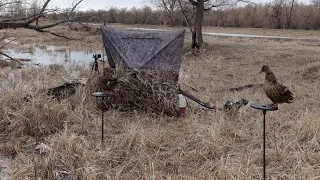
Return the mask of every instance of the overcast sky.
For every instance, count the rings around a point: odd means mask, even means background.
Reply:
[[[107,9],[111,7],[114,7],[121,8],[125,7],[129,9],[133,7],[138,7],[136,8],[142,7],[146,5],[152,6],[153,5],[149,2],[152,0],[83,0],[83,1],[80,5],[80,10],[87,10],[92,9],[96,10],[101,9]],[[74,0],[52,0],[52,6],[66,7],[70,7],[71,6],[73,1],[76,1]],[[260,2],[270,2],[273,0],[252,0],[252,1],[257,3]],[[298,2],[300,2],[305,3],[310,1],[308,0],[298,0]]]

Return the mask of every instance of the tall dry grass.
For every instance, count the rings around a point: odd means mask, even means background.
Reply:
[[[197,109],[197,104],[190,102],[186,118],[155,117],[137,112],[120,112],[112,110],[105,113],[105,142],[101,144],[100,128],[101,118],[100,112],[94,104],[95,100],[84,89],[73,98],[58,102],[38,93],[42,88],[51,87],[63,82],[62,76],[67,76],[72,70],[61,68],[52,73],[49,68],[29,68],[10,71],[1,75],[0,120],[3,130],[0,134],[0,151],[13,157],[11,179],[174,179],[262,179],[262,113],[246,105],[236,113],[231,115],[221,111],[212,112]],[[271,66],[280,82],[289,87],[295,95],[295,101],[291,104],[281,104],[278,111],[267,113],[267,179],[320,179],[320,107],[319,72],[320,49],[316,43],[293,41],[276,41],[252,39],[222,38],[205,37],[207,44],[199,55],[193,54],[189,48],[185,48],[182,67],[183,71],[180,81],[195,87],[199,92],[193,91],[186,86],[182,87],[200,98],[222,107],[227,100],[237,100],[241,98],[247,98],[250,104],[256,102],[271,103],[260,89],[249,89],[237,92],[229,92],[228,88],[242,85],[263,83],[264,79],[263,75],[256,75],[264,64]],[[46,144],[50,149],[41,155],[34,152],[37,142]],[[84,77],[88,75],[89,68],[79,68]],[[32,97],[27,103],[23,97],[30,94]],[[191,42],[186,36],[186,46]]]

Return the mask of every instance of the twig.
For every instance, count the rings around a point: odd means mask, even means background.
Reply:
[[[189,87],[195,91],[198,92],[198,88],[197,90],[195,87],[184,82],[181,83]]]
[[[186,23],[189,28],[191,33],[193,34],[194,32],[190,25],[188,21],[187,16],[185,13],[183,7],[182,9],[182,4],[180,0],[178,0],[180,7],[182,13],[184,17]]]
[[[8,58],[13,61],[15,61],[19,63],[21,64],[19,65],[23,65],[23,63],[16,59],[11,57],[11,56],[8,55],[0,51],[0,55],[4,56]]]
[[[0,49],[4,48],[5,46],[18,39],[20,38],[17,38],[19,37],[15,38],[9,41],[1,46]],[[4,37],[4,39],[5,39],[5,38]]]
[[[70,38],[66,36],[55,33],[48,30],[39,30],[39,32],[42,32],[51,34],[58,37],[64,38],[68,40],[74,40],[74,38]]]
[[[230,88],[229,87],[229,91],[233,91],[232,92],[236,91],[240,91],[246,89],[257,87],[261,87],[264,85],[262,84],[251,84],[247,85],[238,87]]]

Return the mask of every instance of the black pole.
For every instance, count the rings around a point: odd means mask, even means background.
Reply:
[[[104,142],[104,118],[103,107],[101,107],[102,117],[102,123],[101,125],[102,129],[102,133],[101,131],[102,135],[102,142]],[[102,97],[102,104],[104,101],[104,97]]]
[[[103,104],[104,106],[104,100],[107,95],[108,97],[108,95],[102,92],[95,92],[91,94],[93,95],[93,96],[97,98],[100,98],[101,97],[102,102],[101,107],[100,105],[102,119],[101,120],[101,136],[102,144],[103,146],[104,138],[104,109]]]
[[[264,128],[263,133],[263,179],[265,180],[266,178],[266,110],[263,110],[263,117],[264,115],[263,124],[263,130]]]
[[[266,112],[269,111],[274,111],[278,110],[278,107],[276,106],[272,106],[265,104],[255,103],[250,105],[252,106],[251,107],[259,110],[263,110],[263,180],[267,179],[266,178]]]

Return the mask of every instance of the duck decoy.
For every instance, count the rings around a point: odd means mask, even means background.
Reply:
[[[278,106],[278,104],[283,103],[292,103],[294,99],[293,94],[287,87],[277,82],[277,80],[274,74],[271,70],[269,66],[265,65],[264,65],[259,73],[265,73],[265,81],[263,85],[263,89],[268,98],[273,102],[272,106]]]

